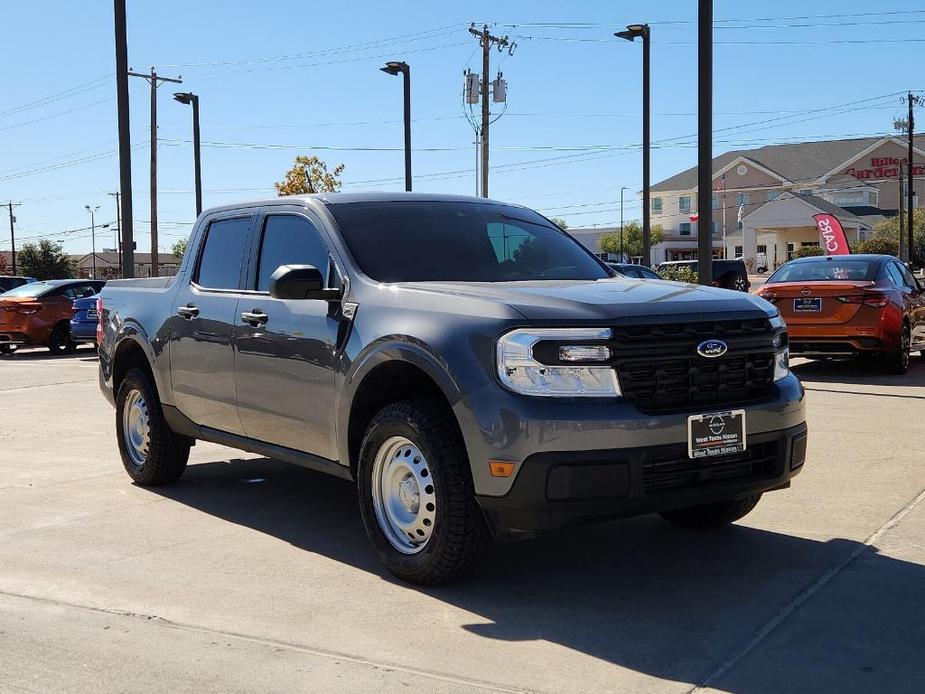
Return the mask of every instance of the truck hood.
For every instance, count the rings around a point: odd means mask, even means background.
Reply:
[[[530,320],[582,320],[595,321],[629,319],[663,320],[667,318],[685,318],[734,314],[738,317],[773,315],[777,313],[773,305],[758,297],[746,293],[712,287],[664,281],[613,278],[601,280],[569,280],[487,283],[424,282],[400,285],[402,289],[472,298],[505,304]]]

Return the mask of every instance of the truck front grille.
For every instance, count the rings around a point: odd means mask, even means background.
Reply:
[[[766,400],[773,394],[774,356],[778,348],[773,345],[774,335],[766,319],[737,320],[617,327],[614,331],[615,367],[624,397],[645,412],[662,412],[722,408]],[[721,339],[728,345],[727,354],[717,358],[704,358],[697,353],[697,346],[706,339]]]

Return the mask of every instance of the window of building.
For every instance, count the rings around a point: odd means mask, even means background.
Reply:
[[[807,242],[801,242],[801,247],[818,247],[821,243],[817,241],[809,241]]]
[[[679,196],[679,213],[690,213],[691,205],[691,196]]]
[[[810,189],[801,189],[798,191],[798,195],[803,196],[812,195],[814,190]]]
[[[312,265],[321,271],[323,277],[327,277],[328,251],[315,226],[306,218],[295,215],[269,215],[266,220],[263,233],[257,276],[257,291],[269,291],[271,275],[282,265]]]
[[[717,210],[715,209],[719,209],[719,199],[717,194],[713,192],[712,197],[712,209]]]
[[[687,222],[679,223],[679,234],[683,236],[691,236],[691,224]]]
[[[863,190],[855,190],[851,191],[844,191],[833,194],[832,199],[833,203],[840,206],[863,205],[867,203],[867,197]]]
[[[737,195],[737,204],[740,206],[745,206],[749,204],[749,197],[747,192],[739,192]]]
[[[250,223],[250,217],[214,221],[210,224],[199,265],[196,282],[203,287],[217,289],[240,289],[241,264],[244,257],[248,230]]]
[[[768,190],[767,193],[767,201],[769,202],[771,201],[778,195],[779,191],[773,190]]]
[[[766,254],[767,252],[767,246],[763,244],[758,244],[756,250],[757,253],[762,254]]]
[[[716,221],[711,222],[711,232],[713,236],[717,235],[719,230],[718,225]]]
[[[651,214],[662,214],[662,197],[655,197],[651,199]]]
[[[744,246],[738,245],[734,247],[734,258],[739,258],[743,256],[743,247]]]

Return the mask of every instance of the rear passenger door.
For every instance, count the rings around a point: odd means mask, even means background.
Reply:
[[[331,459],[337,458],[334,432],[335,410],[334,396],[337,336],[342,320],[339,304],[318,300],[281,300],[269,296],[270,275],[281,265],[313,265],[328,279],[328,286],[337,286],[339,281],[331,256],[330,246],[320,221],[302,208],[283,209],[274,208],[259,220],[248,278],[248,292],[241,298],[236,316],[235,336],[238,409],[247,437]]]
[[[176,407],[196,424],[239,435],[245,433],[237,412],[235,392],[235,363],[232,336],[239,300],[243,291],[249,234],[257,211],[240,211],[217,216],[210,220],[188,283],[183,283],[177,293],[172,309],[175,313],[166,323],[169,343],[172,386]]]

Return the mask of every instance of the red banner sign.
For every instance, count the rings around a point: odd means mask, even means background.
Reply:
[[[844,230],[838,219],[834,215],[823,213],[812,216],[820,233],[820,243],[827,255],[835,255],[850,254],[850,250]]]

